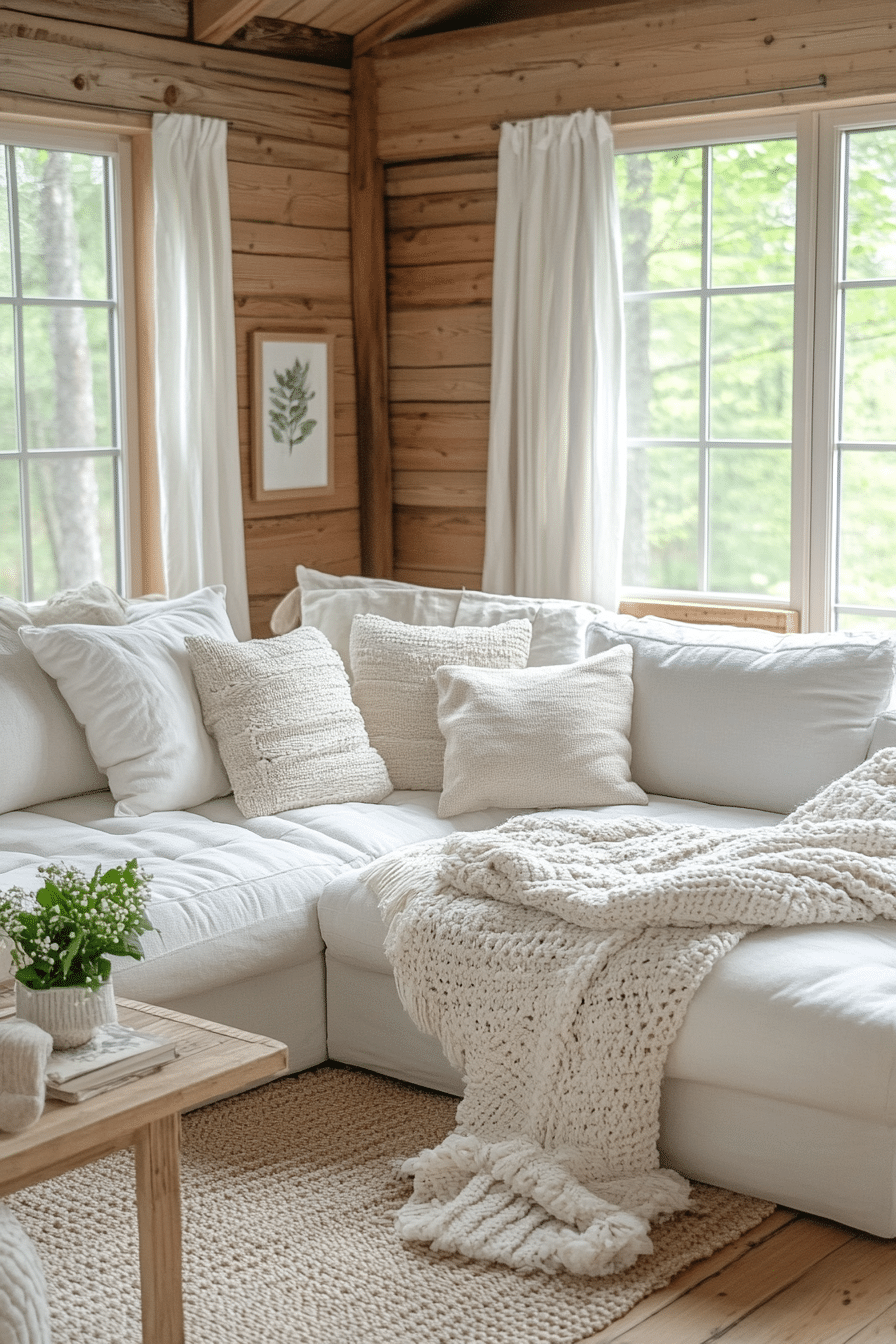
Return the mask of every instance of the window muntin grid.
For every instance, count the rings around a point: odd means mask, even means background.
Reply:
[[[795,281],[796,142],[793,133],[654,150],[622,151],[618,156],[625,242],[636,241],[624,251],[629,378],[630,476],[624,582],[639,592],[752,595],[787,601],[790,595],[790,483],[793,321]],[[677,188],[659,203],[664,228],[685,243],[669,264],[653,268],[657,283],[644,285],[655,257],[643,265],[643,221],[626,221],[626,160],[681,163],[695,184],[699,165],[699,200],[692,184],[690,208],[681,205]],[[728,168],[728,196],[732,195],[730,167],[768,154],[772,181],[785,165],[787,177],[778,193],[785,207],[764,211],[772,245],[739,267],[735,249],[718,248],[718,219],[750,246],[737,201],[725,214],[725,193],[715,189]],[[739,327],[750,330],[750,308],[763,309],[777,331],[777,380],[783,391],[775,417],[765,416],[760,396],[748,410],[737,405],[737,384],[724,405],[725,367],[750,358],[750,351],[738,351]],[[735,504],[741,480],[753,474],[753,517],[747,524]],[[649,556],[649,541],[662,536],[664,524],[668,534],[662,574]],[[648,374],[654,397],[643,396],[645,342],[659,358]],[[668,518],[650,517],[651,491],[658,484]],[[689,387],[684,386],[680,367],[689,366]]]
[[[120,266],[118,239],[118,155],[88,146],[73,147],[18,141],[0,144],[5,192],[0,217],[7,246],[0,251],[0,500],[0,591],[29,600],[48,596],[55,589],[93,576],[122,589],[124,582]],[[34,194],[37,182],[24,169],[42,157],[45,170],[49,160],[90,167],[99,213],[99,247],[94,229],[93,274],[86,285],[62,285],[63,292],[50,293],[51,284],[35,283],[33,235],[49,227]],[[92,442],[71,442],[48,428],[47,399],[48,347],[55,375],[56,425],[77,420],[74,402],[85,402],[88,386],[96,425]],[[69,236],[62,251],[83,261],[83,247]],[[50,206],[45,214],[58,222],[66,214],[64,206]],[[83,327],[78,339],[65,341],[65,328]],[[69,385],[74,403],[67,413],[62,389]],[[45,237],[47,275],[50,269],[49,239]],[[52,264],[58,277],[64,269],[58,258]],[[79,358],[65,362],[65,350]]]

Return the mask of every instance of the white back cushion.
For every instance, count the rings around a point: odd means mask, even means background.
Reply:
[[[868,758],[881,749],[896,747],[896,713],[886,712],[879,716],[875,723],[871,740],[868,749]]]
[[[84,725],[91,754],[108,777],[117,815],[140,816],[156,811],[185,809],[231,791],[215,742],[206,731],[185,645],[186,635],[206,635],[236,642],[224,605],[223,588],[218,585],[160,605],[162,610],[122,626],[55,625],[41,629],[24,624],[18,634],[43,668],[54,679],[79,723]]]
[[[532,599],[465,591],[461,596],[454,624],[458,626],[493,626],[512,619],[528,619],[532,624],[532,636],[528,666],[535,667],[574,663],[586,657],[590,622],[602,612],[601,608],[590,604],[554,599]]]
[[[375,577],[352,575],[337,575],[313,569],[299,564],[296,568],[297,583],[302,590],[318,590],[324,588],[388,587],[398,589],[416,588],[416,585]]]
[[[9,599],[0,598],[0,754],[5,766],[0,772],[0,813],[106,787],[106,781],[89,752],[84,733],[52,679],[46,675],[17,635],[19,627],[32,624],[26,607]]]
[[[648,793],[787,813],[866,757],[876,717],[889,703],[895,646],[888,639],[857,634],[775,636],[767,632],[721,627],[691,627],[660,619],[608,615],[591,622],[588,652],[596,653],[625,642],[633,647],[632,777]]]
[[[453,626],[462,591],[419,587],[367,586],[355,588],[302,589],[302,626],[315,628],[321,631],[340,655],[347,673],[351,676],[350,641],[352,622],[356,615],[369,614],[410,625],[428,625]]]

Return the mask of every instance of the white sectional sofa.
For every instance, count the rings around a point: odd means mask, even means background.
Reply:
[[[361,871],[371,860],[418,840],[497,825],[515,812],[499,808],[440,819],[437,792],[395,792],[380,802],[327,804],[246,820],[230,795],[143,816],[119,816],[54,685],[22,649],[15,627],[28,616],[11,604],[0,610],[0,734],[6,778],[0,796],[0,886],[35,884],[37,865],[50,859],[91,867],[137,857],[153,878],[152,931],[144,940],[145,961],[115,966],[117,992],[286,1040],[295,1071],[331,1058],[457,1094],[463,1083],[432,1038],[422,1036],[401,1007],[383,947],[384,927]],[[666,1063],[661,1128],[663,1161],[687,1175],[827,1216],[885,1237],[896,1233],[896,924],[875,923],[765,930],[748,936],[709,972]],[[301,570],[303,621],[322,630],[347,659],[351,618],[362,611],[413,624],[487,625],[522,616],[533,621],[530,665],[568,664],[622,642],[633,646],[632,776],[648,793],[648,816],[735,829],[775,825],[792,807],[881,747],[896,746],[896,716],[887,713],[893,669],[893,647],[873,637],[788,637],[613,616],[582,604],[529,601],[332,577]],[[595,809],[609,816],[646,811],[627,804]],[[293,597],[280,615],[281,630],[298,604]]]

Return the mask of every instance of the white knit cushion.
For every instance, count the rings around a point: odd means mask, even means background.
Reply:
[[[234,791],[235,801],[245,817],[269,816],[290,809],[354,801],[377,803],[393,790],[384,762],[369,742],[361,714],[352,700],[348,679],[337,654],[320,631],[303,627],[277,638],[235,644],[206,637],[189,637],[186,642],[207,728],[215,736]]]
[[[357,614],[374,614],[411,625],[454,626],[462,591],[419,587],[376,586],[369,584],[356,588],[338,588],[328,587],[318,590],[302,587],[302,626],[321,630],[339,654],[347,672],[351,678],[350,643],[352,623]]]
[[[53,677],[79,723],[84,726],[90,751],[99,767],[107,773],[117,815],[133,816],[194,806],[230,791],[228,779],[214,742],[203,727],[199,703],[185,648],[186,635],[204,634],[236,642],[224,605],[223,587],[213,587],[164,604],[164,609],[123,626],[56,625],[40,629],[23,625],[18,634],[46,672]]]
[[[442,766],[445,744],[437,723],[438,697],[433,675],[440,666],[452,664],[499,668],[526,667],[532,628],[530,621],[511,621],[485,629],[406,625],[375,615],[358,615],[353,622],[351,637],[351,661],[354,672],[353,696],[362,713],[372,745],[382,754],[395,789],[441,790]]]
[[[621,647],[572,665],[505,670],[444,666],[434,674],[439,697],[438,724],[446,742],[443,792],[439,805],[440,818],[492,807],[544,809],[647,802],[647,796],[631,779],[628,734],[632,709],[631,648]]]
[[[0,1344],[51,1344],[51,1329],[44,1274],[36,1249],[12,1211],[0,1202]]]
[[[633,647],[634,700],[631,733],[633,778],[649,793],[786,813],[865,759],[876,717],[888,704],[893,677],[894,643],[874,635],[852,634],[776,636],[767,632],[723,627],[692,627],[662,619],[605,615],[593,621],[589,634],[589,652],[596,653],[625,642]]]

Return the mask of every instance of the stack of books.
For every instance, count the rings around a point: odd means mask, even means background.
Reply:
[[[98,1029],[90,1041],[74,1049],[51,1052],[46,1069],[46,1097],[74,1103],[83,1101],[158,1069],[164,1064],[176,1058],[178,1053],[174,1043],[163,1038],[137,1031],[117,1023],[109,1023]]]

